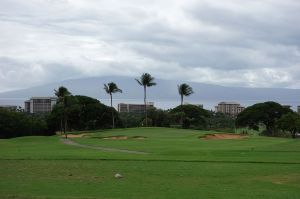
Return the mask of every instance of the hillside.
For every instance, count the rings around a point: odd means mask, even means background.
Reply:
[[[14,104],[23,106],[23,102],[32,96],[53,96],[54,94],[53,90],[62,85],[66,87],[75,95],[87,95],[99,99],[104,103],[108,103],[108,96],[103,89],[103,84],[112,81],[116,82],[123,91],[123,94],[114,94],[114,103],[115,105],[120,102],[135,103],[143,103],[143,90],[132,77],[109,76],[108,77],[93,77],[78,79],[72,79],[63,81],[25,89],[0,93],[0,104]],[[269,88],[254,88],[228,87],[192,82],[186,82],[193,87],[194,91],[193,95],[185,99],[187,102],[200,104],[204,104],[204,107],[212,110],[215,104],[221,101],[236,101],[245,106],[253,104],[257,102],[272,100],[284,104],[292,105],[294,109],[300,104],[300,89]],[[175,106],[179,103],[179,98],[177,90],[177,85],[183,82],[181,81],[156,79],[157,85],[148,89],[148,99],[155,102],[156,106],[163,108],[169,108]]]

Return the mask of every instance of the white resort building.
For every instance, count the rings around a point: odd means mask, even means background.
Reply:
[[[33,97],[29,100],[25,101],[25,112],[30,113],[47,113],[51,112],[54,106],[57,102],[57,98],[55,97]]]

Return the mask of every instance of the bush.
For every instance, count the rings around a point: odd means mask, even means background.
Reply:
[[[101,103],[97,100],[86,96],[68,96],[68,103],[65,108],[65,112],[66,116],[68,129],[81,130],[85,130],[104,129],[112,127],[112,111],[114,112],[115,120],[116,127],[122,127],[122,121],[120,120],[118,112],[114,108],[113,110],[109,107]],[[61,123],[64,113],[63,107],[59,104],[54,107],[48,119],[48,126],[52,129],[58,130],[61,129]]]
[[[9,138],[22,136],[37,135],[46,135],[46,136],[55,134],[54,133],[54,131],[49,130],[46,121],[45,117],[41,115],[36,115],[28,114],[21,112],[17,112],[9,111],[2,109],[0,109],[0,138]]]

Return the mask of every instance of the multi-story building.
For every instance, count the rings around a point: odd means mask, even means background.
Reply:
[[[215,105],[215,110],[216,112],[220,112],[231,116],[234,117],[235,117],[246,108],[244,107],[242,107],[239,103],[233,102],[220,102],[216,107]]]
[[[53,97],[33,97],[29,100],[25,101],[25,112],[32,113],[47,113],[51,112],[53,108],[57,101],[57,98]]]
[[[118,104],[118,112],[123,113],[121,112],[134,113],[144,113],[145,105],[143,104],[129,104],[122,103]],[[146,106],[148,108],[146,109],[153,108],[154,108],[154,103],[152,102],[148,102]]]

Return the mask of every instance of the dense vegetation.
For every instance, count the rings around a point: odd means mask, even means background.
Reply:
[[[100,129],[111,128],[112,122],[112,116],[111,112],[113,111],[117,127],[121,127],[121,122],[116,111],[110,107],[106,106],[95,99],[86,96],[82,96],[76,95],[78,96],[70,96],[66,97],[66,105],[65,109],[67,121],[67,128],[69,131],[76,130],[85,130]],[[52,130],[61,130],[61,120],[63,116],[63,110],[62,106],[58,104],[54,108],[49,117],[48,123]]]
[[[188,104],[190,105],[181,105],[169,110],[163,110],[154,108],[148,109],[148,126],[159,127],[173,127],[189,129],[216,130],[223,130],[232,132],[234,128],[234,119],[231,117],[225,114],[208,111],[198,106]],[[134,113],[120,113],[120,118],[122,123],[122,127],[128,128],[132,127],[136,127],[145,126],[145,119],[144,114]]]
[[[53,131],[49,130],[48,125],[47,127],[46,117],[42,115],[32,115],[21,112],[10,111],[5,109],[0,109],[0,138],[9,138],[22,136],[35,135],[53,135]]]
[[[0,138],[7,138],[34,135],[54,135],[56,131],[62,131],[83,130],[102,129],[111,128],[112,112],[114,113],[115,121],[117,127],[122,127],[122,123],[116,110],[101,103],[97,100],[86,96],[71,96],[64,96],[64,102],[56,104],[55,106],[50,114],[31,114],[22,112],[18,112],[0,109]]]
[[[123,127],[127,128],[132,127],[150,126],[161,127],[175,127],[189,129],[216,130],[231,132],[235,132],[236,127],[247,128],[257,130],[263,126],[265,129],[262,134],[269,136],[287,136],[287,131],[294,139],[300,130],[300,116],[288,108],[286,108],[275,102],[269,102],[259,103],[249,107],[239,114],[236,119],[225,114],[212,112],[195,105],[183,105],[183,98],[193,94],[193,90],[189,85],[185,83],[178,85],[178,92],[180,96],[180,105],[172,109],[164,110],[153,108],[147,108],[146,103],[146,96],[147,87],[155,86],[154,77],[145,72],[140,78],[136,80],[139,85],[143,86],[144,94],[144,110],[140,113],[119,113],[113,108],[112,101],[112,94],[119,92],[123,93],[113,81],[104,85],[105,92],[110,95],[110,107],[106,106],[96,99],[87,96],[73,95],[64,87],[60,87],[53,91],[58,98],[58,102],[54,107],[51,113],[47,115],[35,115],[18,112],[1,110],[0,116],[0,138],[6,138],[30,135],[51,135],[58,131],[65,134],[67,139],[67,131],[105,129],[119,127]]]
[[[3,109],[0,110],[0,138],[7,138],[31,135],[52,135],[58,131],[70,131],[103,129],[114,128],[112,126],[129,128],[146,126],[146,121],[144,113],[118,113],[113,107],[109,107],[90,97],[77,95],[74,96],[70,95],[64,97],[64,103],[58,103],[49,115],[30,114],[19,112],[10,111]],[[160,127],[173,127],[191,129],[214,130],[229,132],[235,132],[235,128],[247,128],[257,130],[261,127],[265,129],[261,134],[269,136],[278,136],[291,137],[295,138],[300,129],[300,117],[297,113],[274,102],[266,102],[253,105],[247,108],[235,119],[225,114],[212,112],[195,105],[181,105],[169,110],[164,110],[153,108],[147,110],[147,126]]]
[[[279,104],[275,102],[266,102],[262,103],[259,103],[249,107],[239,114],[236,120],[236,125],[239,127],[247,127],[251,129],[258,130],[261,125],[265,126],[265,131],[263,131],[263,134],[269,136],[287,136],[285,132],[287,131],[291,133],[291,134],[294,139],[296,136],[296,132],[300,131],[300,116],[296,113],[294,113],[291,109],[284,107]]]

